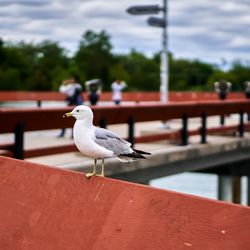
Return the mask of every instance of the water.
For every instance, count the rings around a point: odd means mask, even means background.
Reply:
[[[218,179],[217,175],[213,174],[191,173],[184,173],[176,175],[155,179],[150,182],[150,186],[156,187],[183,193],[188,194],[199,196],[212,199],[217,199]],[[247,198],[246,194],[247,190],[247,178],[243,177],[241,181],[242,187],[242,193],[241,191],[242,199],[242,204],[247,206]]]

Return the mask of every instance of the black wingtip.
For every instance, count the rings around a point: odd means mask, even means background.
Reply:
[[[127,154],[122,154],[118,156],[121,156],[135,159],[146,159],[146,157],[141,154],[140,154],[136,152],[134,152]]]
[[[133,148],[133,152],[134,151],[139,154],[146,155],[151,155],[151,153],[139,150]]]

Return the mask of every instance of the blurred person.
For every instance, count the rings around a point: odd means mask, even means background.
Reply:
[[[74,106],[81,105],[83,102],[84,101],[82,96],[81,94],[82,90],[82,86],[78,83],[76,82],[74,78],[66,80],[65,80],[59,88],[59,92],[63,93],[66,97],[66,101],[68,106]]]
[[[228,94],[231,89],[232,85],[231,83],[225,80],[221,80],[219,81],[214,83],[214,87],[215,91],[218,95],[220,100],[224,100],[226,99]]]
[[[88,99],[91,105],[96,105],[99,100],[101,92],[102,81],[99,79],[93,79],[85,82],[86,89],[88,92]]]
[[[70,79],[64,80],[59,88],[59,92],[64,94],[66,96],[66,100],[67,106],[77,106],[83,104],[84,101],[82,95],[82,86],[78,83],[76,82],[75,78]],[[61,132],[58,137],[64,137],[66,129],[64,127],[61,131]]]
[[[248,99],[250,99],[250,81],[246,81],[244,82],[245,92],[245,97]]]
[[[227,97],[230,90],[231,90],[232,84],[226,80],[220,80],[219,82],[215,82],[214,84],[215,92],[217,93],[220,100],[225,100]],[[225,124],[225,119],[224,115],[221,115],[220,118],[220,124],[223,125]]]
[[[126,82],[122,81],[118,79],[116,80],[111,84],[112,94],[112,99],[115,104],[118,105],[121,103],[122,99],[122,91],[126,86],[127,88],[127,86]]]
[[[246,81],[244,82],[245,92],[245,97],[248,99],[250,99],[250,81]],[[248,112],[247,117],[248,123],[250,120],[250,112],[249,114]]]

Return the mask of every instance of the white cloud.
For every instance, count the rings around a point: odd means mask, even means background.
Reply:
[[[161,0],[150,1],[138,0],[136,3],[131,0],[88,0],[71,0],[70,2],[65,0],[0,0],[0,34],[3,39],[9,39],[17,41],[22,40],[38,42],[47,39],[57,41],[71,51],[76,50],[82,34],[88,29],[96,31],[105,30],[111,35],[111,39],[115,53],[127,53],[132,47],[149,55],[156,53],[161,49],[161,40],[162,32],[160,28],[149,27],[146,21],[148,16],[133,16],[128,14],[125,10],[129,7],[134,5],[155,4],[163,5]],[[250,2],[247,0],[223,0],[219,1],[211,0],[196,1],[192,0],[169,0],[168,10],[169,12],[168,20],[169,24],[168,32],[169,38],[169,49],[177,57],[196,58],[207,61],[214,62],[219,62],[223,57],[227,60],[232,60],[238,58],[246,61],[249,58],[250,48],[248,44],[250,44],[250,18],[249,13]]]

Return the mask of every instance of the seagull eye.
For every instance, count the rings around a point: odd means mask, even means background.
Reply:
[[[79,110],[76,110],[76,112],[79,112]]]

